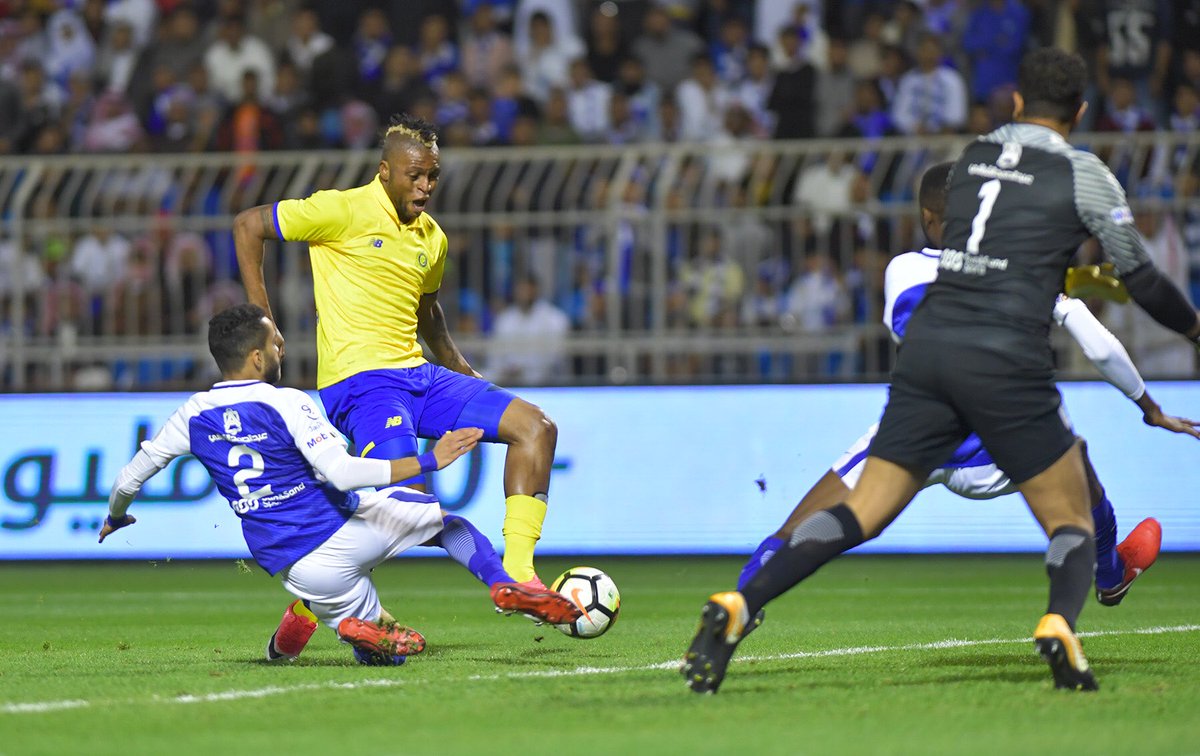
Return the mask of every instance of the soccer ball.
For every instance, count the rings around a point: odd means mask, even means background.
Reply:
[[[614,582],[607,574],[598,569],[580,566],[569,569],[556,578],[551,585],[551,589],[560,593],[577,605],[583,612],[582,616],[573,623],[554,625],[560,631],[575,638],[594,638],[603,634],[616,622],[620,608],[620,595]]]

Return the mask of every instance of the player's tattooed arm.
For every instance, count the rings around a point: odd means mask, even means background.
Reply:
[[[248,301],[263,308],[269,317],[274,320],[263,273],[264,241],[277,239],[271,205],[260,205],[240,212],[235,218],[233,228],[234,243],[240,273]],[[276,341],[283,355],[284,341],[278,322],[276,320]]]
[[[450,336],[444,313],[437,299],[437,292],[422,295],[418,308],[418,333],[432,352],[436,361],[445,368],[467,375],[482,377],[470,365]]]

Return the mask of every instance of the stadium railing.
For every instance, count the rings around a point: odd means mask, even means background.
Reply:
[[[883,267],[894,253],[923,245],[915,210],[914,185],[924,167],[957,154],[967,137],[792,141],[737,141],[709,144],[443,150],[443,176],[430,211],[449,235],[450,250],[440,299],[463,352],[492,378],[509,383],[586,384],[883,380],[894,356],[881,320]],[[203,326],[212,312],[242,299],[230,232],[234,214],[248,206],[371,181],[380,158],[374,150],[237,154],[134,154],[0,157],[0,387],[7,391],[198,387],[211,378]],[[1126,187],[1145,230],[1171,258],[1159,261],[1186,286],[1191,254],[1200,254],[1200,135],[1180,133],[1086,134],[1074,140],[1103,156]],[[289,346],[285,380],[311,386],[316,360],[310,266],[302,245],[288,243],[267,254],[268,287]],[[573,325],[567,335],[494,335],[490,324],[512,299],[517,282],[529,276]],[[115,236],[128,240],[127,251],[96,254],[94,238]],[[1067,376],[1092,376],[1069,349],[1063,360]],[[1143,332],[1131,326],[1117,328],[1136,356]]]

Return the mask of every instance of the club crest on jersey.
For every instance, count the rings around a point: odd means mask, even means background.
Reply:
[[[242,425],[239,413],[234,408],[226,408],[223,414],[224,431],[227,436],[238,436],[242,431]]]
[[[428,266],[428,258],[426,254],[422,252],[418,254],[417,260],[420,267],[425,268]]]
[[[1022,153],[1022,144],[1015,142],[1005,142],[1002,147],[1002,151],[995,164],[1001,168],[1010,169],[1016,167],[1020,161]]]

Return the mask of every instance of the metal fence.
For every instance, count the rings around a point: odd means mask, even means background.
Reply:
[[[925,166],[958,154],[964,137],[453,151],[442,155],[443,178],[429,210],[449,235],[450,255],[440,296],[456,340],[475,366],[498,382],[513,384],[678,383],[884,379],[893,353],[880,319],[883,268],[894,253],[922,245],[912,189]],[[230,232],[235,212],[254,205],[368,182],[377,171],[377,151],[242,154],[63,156],[0,159],[0,384],[6,391],[198,387],[212,378],[203,327],[211,313],[243,299]],[[1136,135],[1089,135],[1078,140],[1108,160],[1155,239],[1167,229],[1180,240],[1166,269],[1185,286],[1200,245],[1200,136],[1154,132]],[[268,288],[289,347],[284,380],[295,385],[312,385],[316,361],[311,271],[304,246],[285,242],[267,253]],[[559,314],[542,318],[512,317],[512,300],[533,291]],[[1116,319],[1118,335],[1133,340],[1130,351],[1155,338],[1126,316]],[[1083,375],[1076,355],[1067,350],[1062,361],[1067,375]]]

